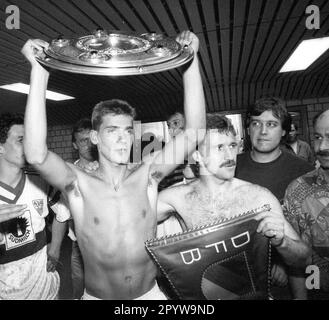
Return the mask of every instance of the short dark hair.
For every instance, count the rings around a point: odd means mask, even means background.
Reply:
[[[178,110],[173,113],[167,114],[166,119],[167,121],[172,117],[176,115],[180,115],[184,118],[185,118],[184,116],[184,112],[180,110]]]
[[[321,116],[326,112],[329,110],[328,108],[327,110],[321,111],[317,114],[315,116],[313,119],[313,128],[315,127],[316,123]]]
[[[288,112],[286,108],[282,99],[275,97],[265,97],[260,99],[259,99],[252,105],[248,108],[246,116],[246,127],[249,127],[251,120],[251,116],[257,116],[261,115],[264,111],[272,111],[273,115],[280,120],[282,129],[286,131],[287,134],[290,130],[291,124],[291,117]]]
[[[113,99],[111,100],[103,101],[95,105],[92,115],[92,128],[97,131],[98,131],[102,122],[104,116],[108,114],[119,115],[126,115],[132,117],[134,120],[136,116],[136,112],[134,108],[127,102],[122,100],[117,99]]]
[[[206,130],[216,129],[220,133],[232,133],[235,137],[236,135],[236,131],[230,119],[223,115],[215,114],[208,114],[206,117]]]
[[[0,115],[0,143],[2,144],[6,143],[8,137],[8,133],[13,125],[24,125],[24,117],[20,114],[15,114],[5,113]]]
[[[72,131],[72,142],[75,142],[76,140],[75,134],[81,132],[85,130],[91,130],[92,128],[92,124],[90,119],[86,118],[83,118],[79,120],[74,124]]]

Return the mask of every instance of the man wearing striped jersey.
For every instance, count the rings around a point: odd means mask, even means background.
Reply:
[[[23,148],[23,137],[24,133],[23,118],[17,115],[3,114],[0,118],[0,204],[2,208],[13,208],[13,205],[23,205],[19,216],[0,223],[0,300],[26,300],[53,299],[57,298],[60,280],[52,262],[58,261],[60,245],[65,226],[54,219],[52,240],[49,246],[48,255],[49,259],[47,259],[47,246],[45,224],[45,218],[48,214],[47,203],[47,195],[48,185],[36,174],[26,174],[23,170],[25,163]]]

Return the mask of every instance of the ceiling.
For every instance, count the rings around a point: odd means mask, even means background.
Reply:
[[[60,34],[66,37],[75,37],[89,34],[100,26],[107,30],[120,30],[140,33],[157,32],[173,37],[181,31],[188,29],[197,34],[200,40],[200,48],[199,55],[208,112],[242,110],[258,98],[265,95],[275,95],[287,100],[329,97],[329,53],[325,53],[321,58],[305,71],[281,74],[277,72],[301,40],[328,35],[329,29],[329,1],[303,0],[53,0],[0,0],[0,85],[16,82],[29,82],[29,66],[20,53],[21,48],[28,38],[39,38],[49,41]],[[155,74],[120,77],[86,76],[56,71],[52,72],[48,88],[76,97],[75,101],[61,102],[47,101],[48,120],[51,125],[60,124],[71,124],[81,117],[90,115],[93,105],[99,101],[114,98],[125,99],[136,107],[139,119],[146,121],[154,121],[162,119],[182,105],[182,84],[180,70],[176,69]],[[27,96],[0,89],[0,111],[23,112]],[[308,30],[305,25],[306,18],[305,9],[310,4],[319,5],[321,22],[320,30]],[[20,8],[20,30],[9,30],[4,26],[7,16],[5,9],[12,4]]]

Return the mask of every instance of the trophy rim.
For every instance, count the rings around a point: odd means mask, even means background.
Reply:
[[[50,68],[72,73],[93,75],[114,76],[139,75],[161,72],[180,67],[193,59],[194,55],[193,49],[189,46],[183,47],[172,38],[155,33],[145,33],[137,35],[137,33],[129,33],[121,31],[114,31],[110,30],[103,38],[106,43],[111,38],[116,37],[120,40],[127,41],[127,45],[128,49],[105,48],[97,51],[90,49],[85,43],[91,39],[95,39],[94,35],[87,35],[74,39],[67,39],[53,40],[51,45],[45,52],[44,57],[36,57],[37,61],[43,65]],[[82,53],[78,56],[72,57],[59,54],[54,49],[53,43],[57,41],[63,41],[63,46],[58,45],[56,48],[66,47],[75,50],[75,54]],[[87,57],[85,62],[80,56],[92,54],[92,51],[97,53],[97,58],[93,61]],[[142,45],[129,48],[129,40]],[[119,54],[111,56],[111,50],[117,50]],[[167,53],[161,56],[161,52]],[[157,50],[160,52],[157,56]],[[99,46],[103,46],[102,42]],[[104,61],[100,60],[104,57]],[[151,51],[150,55],[148,51]]]

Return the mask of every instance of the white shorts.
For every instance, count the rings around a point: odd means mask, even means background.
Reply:
[[[164,293],[161,291],[157,283],[158,282],[156,282],[152,289],[147,292],[143,295],[139,297],[134,299],[135,300],[168,300]]]
[[[156,282],[152,289],[147,292],[143,295],[139,297],[134,299],[135,300],[168,300],[164,293],[161,291],[157,283]],[[102,300],[89,294],[85,290],[81,300]]]
[[[58,272],[46,272],[47,264],[47,248],[45,245],[41,250],[25,258],[5,264],[0,265],[0,300],[52,300],[57,299],[57,297],[60,285],[60,278]]]

